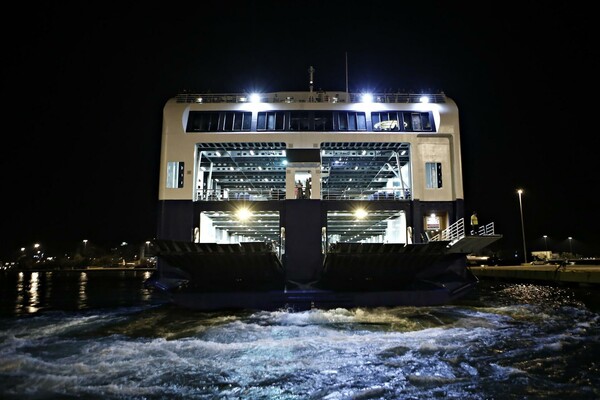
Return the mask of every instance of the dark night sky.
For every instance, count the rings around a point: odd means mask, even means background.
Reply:
[[[457,102],[460,112],[466,211],[477,209],[481,223],[494,221],[504,249],[523,251],[517,188],[524,188],[523,209],[528,250],[544,250],[544,234],[552,251],[569,251],[567,237],[572,235],[574,252],[600,256],[600,231],[596,195],[599,186],[597,110],[595,106],[598,78],[597,19],[591,9],[568,3],[520,2],[496,5],[435,1],[400,2],[375,0],[356,4],[344,1],[230,1],[222,0],[153,5],[145,3],[110,6],[103,3],[16,5],[17,11],[5,17],[2,32],[3,139],[0,170],[3,191],[0,260],[9,258],[19,247],[38,242],[57,248],[71,246],[84,238],[97,243],[141,242],[155,237],[162,114],[164,103],[183,89],[220,92],[260,89],[264,91],[307,90],[307,67],[316,67],[316,87],[329,91],[345,90],[345,56],[347,52],[350,91],[391,89],[442,90]]]

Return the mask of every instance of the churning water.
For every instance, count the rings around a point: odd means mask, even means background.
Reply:
[[[58,277],[56,273],[2,275],[0,331],[0,399],[417,399],[600,399],[600,322],[598,289],[482,281],[474,293],[458,303],[441,307],[312,310],[303,312],[196,312],[173,307],[143,287],[144,272],[104,274],[76,273]]]

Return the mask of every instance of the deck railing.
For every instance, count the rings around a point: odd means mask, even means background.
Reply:
[[[286,200],[286,195],[284,189],[266,188],[247,188],[245,189],[232,189],[226,190],[222,189],[216,190],[199,190],[197,193],[197,201],[223,201],[240,200],[255,201]],[[409,190],[378,189],[326,189],[321,192],[321,199],[326,200],[364,200],[368,201],[379,200],[411,200],[411,194]],[[301,198],[309,198],[307,197],[298,197]]]
[[[438,234],[430,238],[430,241],[449,241],[453,242],[458,240],[464,237],[465,235],[464,218],[461,218],[453,224],[447,228],[443,230]]]
[[[364,103],[363,93],[330,92],[320,91],[304,91],[302,92],[287,92],[259,93],[260,103]],[[176,102],[181,103],[246,103],[250,102],[250,93],[197,93],[185,92],[176,95]],[[412,93],[397,92],[393,93],[372,93],[372,103],[421,103],[423,95],[427,97],[429,103],[446,103],[446,96],[443,92],[433,93]]]
[[[428,240],[433,241],[449,241],[453,243],[461,239],[466,236],[465,229],[465,223],[464,218],[460,218],[460,219],[450,226]],[[477,234],[480,235],[495,235],[495,230],[494,221],[480,227],[479,228]]]

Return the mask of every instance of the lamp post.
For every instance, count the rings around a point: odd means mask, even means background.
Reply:
[[[151,242],[150,241],[146,241],[145,243],[144,252],[143,258],[145,259],[147,258],[148,250],[149,252],[149,247]]]
[[[526,243],[524,225],[523,213],[522,202],[522,196],[523,190],[518,188],[517,192],[518,194],[520,211],[521,223],[523,241],[524,257],[524,263],[527,263],[527,258]]]
[[[570,250],[571,255],[573,255],[572,244],[572,239],[573,239],[572,237],[568,237]]]
[[[547,237],[547,235],[543,235],[544,240],[545,244],[545,250],[548,251],[547,240],[548,235]]]

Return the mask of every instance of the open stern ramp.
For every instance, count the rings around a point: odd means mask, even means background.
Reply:
[[[161,261],[185,272],[188,277],[189,284],[204,291],[250,291],[283,290],[285,285],[285,276],[283,267],[270,245],[264,242],[255,242],[228,244],[186,242],[167,240],[155,240],[152,248]]]
[[[397,290],[425,281],[436,282],[441,285],[452,276],[451,280],[457,279],[462,281],[466,263],[466,254],[449,251],[448,242],[439,241],[422,244],[403,245],[399,244],[373,243],[338,243],[330,249],[325,259],[322,275],[319,283],[319,287],[335,290],[348,291],[374,291]]]

